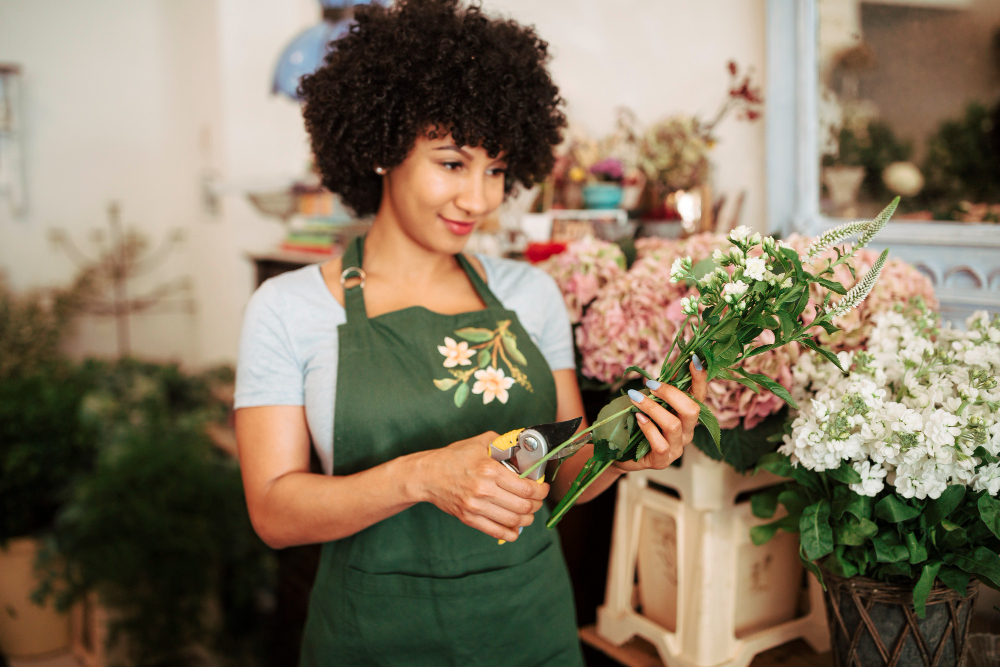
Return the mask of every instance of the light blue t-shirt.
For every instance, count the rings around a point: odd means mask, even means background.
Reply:
[[[237,366],[235,408],[271,405],[304,405],[309,430],[324,471],[331,475],[333,470],[333,436],[338,358],[338,326],[346,321],[346,312],[328,290],[318,263],[282,274],[264,282],[251,297],[245,312]],[[488,285],[504,307],[515,312],[524,328],[544,356],[552,370],[573,369],[575,365],[571,326],[560,290],[550,276],[543,271],[526,263],[476,254],[483,267]]]

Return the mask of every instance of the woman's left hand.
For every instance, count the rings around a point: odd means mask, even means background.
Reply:
[[[651,450],[638,461],[618,461],[614,465],[625,471],[665,468],[682,455],[684,447],[692,441],[694,429],[699,422],[700,407],[696,401],[692,400],[691,395],[704,403],[707,393],[707,372],[698,368],[692,360],[690,367],[692,382],[690,395],[675,387],[654,381],[647,382],[650,391],[672,409],[674,414],[649,397],[635,392],[630,392],[633,402],[641,411],[636,414],[637,422],[650,444]],[[642,397],[641,401],[634,400],[637,394]]]

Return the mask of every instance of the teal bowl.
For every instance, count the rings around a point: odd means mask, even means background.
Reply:
[[[614,183],[592,183],[584,187],[583,192],[584,204],[587,209],[617,209],[621,203],[623,191],[621,185]]]

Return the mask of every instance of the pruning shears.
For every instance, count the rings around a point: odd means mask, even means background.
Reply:
[[[520,475],[548,454],[550,450],[568,440],[578,431],[582,418],[578,417],[571,420],[512,430],[496,438],[489,446],[489,453],[492,458],[500,462],[512,471]],[[588,435],[563,448],[549,460],[562,459],[576,452],[590,439]],[[545,479],[545,465],[540,465],[524,477],[542,483]],[[502,545],[505,540],[498,540]]]

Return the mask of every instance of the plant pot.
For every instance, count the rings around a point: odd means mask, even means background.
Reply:
[[[614,209],[618,208],[621,202],[623,194],[622,185],[615,183],[590,183],[583,188],[583,198],[586,209]]]
[[[861,166],[832,166],[822,169],[822,180],[827,189],[830,196],[834,214],[849,217],[856,214],[859,191],[866,174],[865,168]]]
[[[16,538],[9,541],[5,548],[0,548],[0,653],[8,657],[29,658],[65,650],[69,646],[70,632],[70,623],[68,614],[58,612],[51,600],[44,606],[40,606],[31,601],[30,596],[39,584],[34,568],[40,542],[33,538]]]
[[[969,627],[980,584],[973,578],[964,596],[937,582],[928,596],[925,619],[918,618],[913,607],[912,582],[904,584],[888,584],[863,577],[843,578],[823,570],[826,588],[825,598],[834,662],[839,667],[881,667],[889,665],[938,667],[967,666]]]

